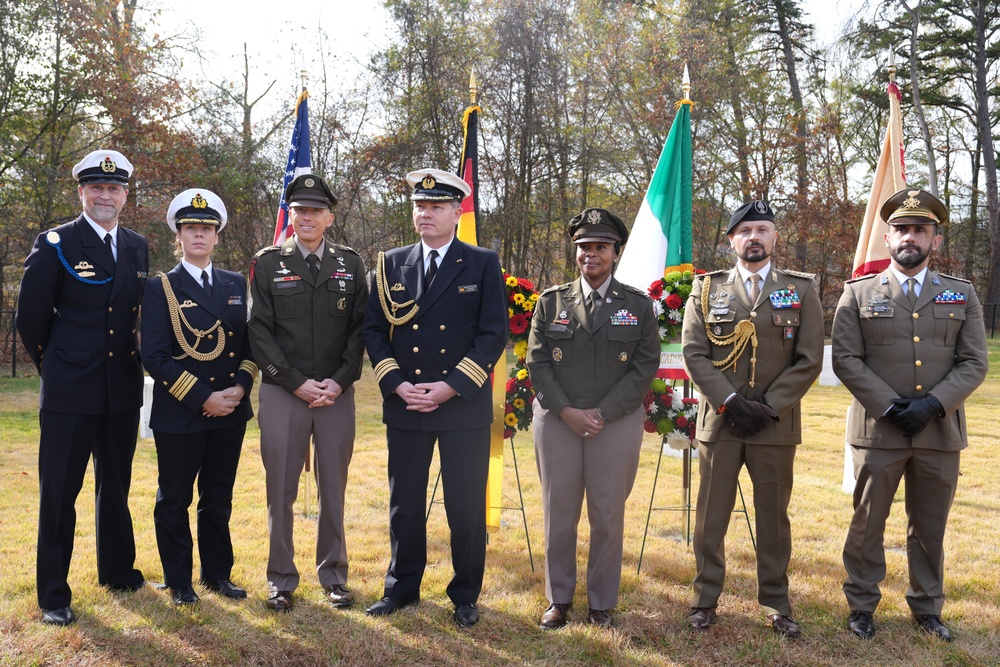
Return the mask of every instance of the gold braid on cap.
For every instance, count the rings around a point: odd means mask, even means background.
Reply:
[[[179,305],[169,280],[162,271],[159,275],[167,303],[174,335],[184,354],[173,357],[176,361],[189,356],[196,361],[212,361],[221,355],[225,347],[225,331],[219,319],[214,324],[205,330],[196,329],[189,324]],[[198,352],[197,348],[203,338],[214,331],[218,332],[216,347],[212,352]],[[192,347],[187,341],[182,328],[182,321],[185,328],[195,336],[195,343]]]
[[[412,300],[402,303],[397,303],[392,300],[385,275],[384,252],[379,251],[378,255],[376,275],[377,291],[383,312],[390,325],[389,338],[391,342],[394,328],[407,323],[414,318],[420,307]],[[402,308],[406,308],[412,306],[407,314],[400,317],[396,317],[396,312]]]
[[[755,387],[756,351],[758,344],[755,325],[750,319],[738,321],[732,333],[725,336],[717,336],[713,334],[708,323],[708,319],[710,284],[710,277],[706,275],[703,280],[703,288],[701,296],[703,317],[707,336],[710,342],[721,347],[733,345],[735,349],[724,359],[710,362],[715,366],[724,370],[731,366],[735,374],[738,360],[746,348],[747,343],[751,342],[751,374],[749,386]]]

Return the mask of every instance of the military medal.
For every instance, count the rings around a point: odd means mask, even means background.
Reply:
[[[943,304],[962,305],[966,304],[966,298],[964,294],[954,292],[947,288],[945,291],[935,296],[934,303],[937,304]]]

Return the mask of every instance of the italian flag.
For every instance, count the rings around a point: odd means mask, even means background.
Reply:
[[[621,258],[615,276],[621,282],[645,290],[655,281],[671,271],[693,271],[692,258],[692,153],[690,119],[690,109],[694,102],[685,97],[676,104],[677,112]]]

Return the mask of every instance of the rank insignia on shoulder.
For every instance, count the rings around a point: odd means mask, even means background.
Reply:
[[[945,304],[962,305],[966,304],[966,298],[964,294],[955,292],[949,289],[937,295],[934,300],[934,304]]]
[[[560,347],[555,347],[552,351],[552,356],[553,360],[557,362],[561,362],[563,358],[563,353]]]
[[[405,289],[403,285],[401,283],[397,282],[390,287],[390,291],[404,291]]]

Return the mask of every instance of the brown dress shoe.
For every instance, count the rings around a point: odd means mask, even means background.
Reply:
[[[801,634],[801,629],[790,617],[779,614],[774,614],[767,617],[774,631],[779,634],[789,638],[798,638]]]
[[[570,604],[566,604],[552,603],[547,609],[541,617],[539,626],[544,629],[557,629],[565,626],[568,622],[567,613],[571,606]]]
[[[588,613],[588,620],[590,624],[602,627],[608,628],[612,626],[612,620],[610,610],[602,610],[590,609]]]
[[[275,612],[288,612],[294,607],[293,593],[290,591],[273,591],[265,603],[267,608]]]
[[[353,594],[341,584],[335,584],[326,587],[324,590],[328,601],[336,608],[347,608],[352,606],[354,602]]]
[[[717,620],[717,614],[713,608],[692,608],[688,621],[692,629],[699,631],[704,631],[709,629]]]

